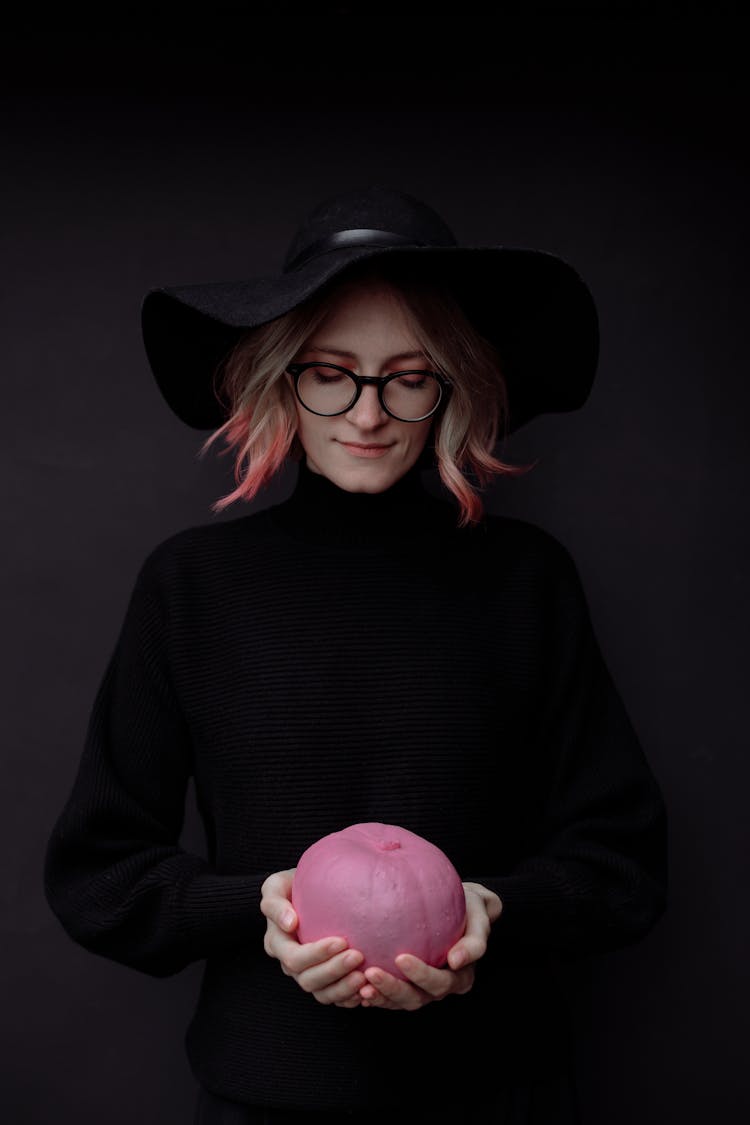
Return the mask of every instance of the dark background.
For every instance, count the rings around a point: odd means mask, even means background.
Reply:
[[[207,432],[188,430],[167,410],[148,370],[139,335],[139,304],[148,287],[273,273],[303,213],[327,194],[375,180],[409,191],[436,206],[463,243],[531,245],[559,253],[578,268],[595,293],[601,315],[602,355],[594,391],[582,411],[535,419],[502,449],[506,458],[540,462],[528,475],[492,487],[488,507],[540,523],[565,542],[578,562],[601,645],[669,804],[671,881],[668,912],[644,942],[569,971],[586,1125],[698,1123],[710,1113],[724,1125],[748,1120],[747,732],[748,627],[747,78],[733,8],[527,4],[521,11],[463,3],[441,14],[430,4],[130,5],[95,22],[17,12],[2,41],[4,502],[5,714],[3,810],[2,1119],[9,1124],[189,1125],[196,1089],[181,1046],[203,966],[160,981],[90,955],[68,940],[41,893],[44,844],[73,780],[95,691],[116,637],[136,570],[154,544],[182,527],[216,519],[208,505],[231,487],[231,465],[214,453],[200,462],[196,453]],[[191,794],[182,842],[193,851],[204,848]],[[288,475],[255,506],[274,502],[292,485]]]

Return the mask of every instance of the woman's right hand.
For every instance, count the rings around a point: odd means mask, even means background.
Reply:
[[[268,955],[279,960],[283,972],[294,979],[303,990],[312,994],[318,1002],[348,1008],[361,1005],[360,988],[367,983],[364,974],[357,968],[363,960],[363,955],[357,950],[349,949],[344,938],[332,937],[309,943],[300,943],[296,935],[298,920],[291,903],[291,892],[295,868],[271,874],[262,884],[260,909],[268,922],[263,946]]]

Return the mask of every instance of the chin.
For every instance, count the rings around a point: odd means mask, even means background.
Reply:
[[[359,470],[336,473],[330,477],[338,487],[350,492],[378,493],[384,491],[393,485],[407,470],[405,469],[401,472],[387,472],[379,471],[370,466]]]
[[[414,461],[387,466],[370,462],[355,466],[325,465],[308,457],[307,464],[312,471],[324,476],[341,489],[348,492],[377,493],[385,491],[403,477],[413,465]]]

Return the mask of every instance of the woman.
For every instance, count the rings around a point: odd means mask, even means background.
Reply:
[[[236,489],[213,507],[256,496],[290,458],[298,460],[298,479],[289,499],[248,516],[186,529],[156,546],[140,568],[117,644],[96,696],[78,777],[48,844],[44,883],[51,907],[74,940],[94,952],[158,977],[198,960],[206,961],[200,996],[185,1041],[200,1088],[195,1122],[478,1121],[541,1125],[578,1122],[569,1022],[555,970],[560,961],[622,947],[645,937],[665,909],[666,821],[663,799],[599,650],[574,561],[555,537],[528,522],[483,514],[480,489],[496,474],[525,471],[495,458],[497,438],[542,411],[575,409],[586,400],[597,360],[597,318],[589,292],[569,265],[540,251],[459,247],[438,214],[409,195],[376,186],[338,196],[311,211],[292,242],[280,278],[153,291],[143,303],[144,341],[155,376],[168,404],[187,425],[215,430],[235,452]],[[321,836],[360,820],[399,824],[433,841],[451,858],[464,881],[468,926],[441,968],[401,958],[405,981],[362,965],[361,953],[340,940],[299,943],[291,900],[294,870],[302,851]],[[186,788],[192,774],[207,841],[206,859],[179,848]],[[443,494],[424,488],[422,470],[437,467]]]

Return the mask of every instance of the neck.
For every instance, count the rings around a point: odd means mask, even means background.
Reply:
[[[429,493],[423,485],[421,471],[416,465],[387,489],[376,493],[350,492],[340,488],[324,475],[312,472],[304,460],[300,464],[295,488],[290,498],[274,509],[274,519],[288,531],[303,538],[344,545],[373,545],[419,539],[433,535],[444,535],[456,528],[457,516],[452,506]]]

